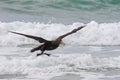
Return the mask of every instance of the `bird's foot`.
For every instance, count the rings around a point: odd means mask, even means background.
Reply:
[[[44,53],[45,55],[50,56],[51,54]]]
[[[45,55],[50,56],[52,54],[44,53]],[[44,54],[42,54],[37,54],[37,56],[40,56]]]

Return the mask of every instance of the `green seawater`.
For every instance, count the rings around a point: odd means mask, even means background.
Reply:
[[[8,19],[6,20],[12,20],[14,17],[16,22],[16,20],[26,20],[30,21],[32,19],[34,21],[38,21],[42,19],[44,21],[50,19],[48,20],[56,21],[60,20],[61,21],[68,21],[68,22],[72,20],[73,22],[80,21],[89,22],[93,20],[99,22],[116,22],[120,21],[120,0],[0,0],[0,18],[2,18],[1,21],[4,21],[3,16],[9,16],[7,17]],[[12,15],[12,19],[10,19],[11,17]],[[21,18],[22,17],[24,18]]]

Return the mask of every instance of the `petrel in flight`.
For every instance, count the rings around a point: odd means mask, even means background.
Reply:
[[[79,27],[75,29],[72,30],[72,31],[60,36],[56,39],[54,40],[50,40],[52,41],[48,40],[44,39],[44,38],[31,35],[29,35],[25,34],[12,31],[9,31],[12,33],[24,36],[35,40],[41,43],[42,43],[44,44],[40,45],[39,46],[32,49],[31,52],[34,52],[39,50],[42,52],[38,54],[37,55],[37,56],[45,54],[45,55],[49,56],[51,55],[43,52],[46,50],[53,50],[57,48],[58,48],[58,47],[61,43],[63,38],[76,32],[79,30],[80,30],[86,26],[82,26],[80,27]]]

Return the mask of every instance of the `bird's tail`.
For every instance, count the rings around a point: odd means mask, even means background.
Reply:
[[[37,50],[34,48],[29,52],[35,52]]]

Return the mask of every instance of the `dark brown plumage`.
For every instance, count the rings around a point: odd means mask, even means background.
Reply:
[[[57,48],[60,44],[63,38],[76,32],[81,29],[85,27],[86,26],[82,26],[80,27],[79,27],[75,29],[71,30],[73,31],[67,33],[63,35],[58,37],[56,40],[52,40],[50,41],[40,37],[29,35],[16,32],[10,31],[12,33],[25,36],[26,37],[33,39],[41,43],[43,43],[43,44],[39,46],[32,49],[31,52],[35,52],[36,51],[41,50],[41,53],[36,55],[38,56],[43,54],[47,54],[45,55],[49,56],[51,55],[43,52],[46,50],[53,50]]]

